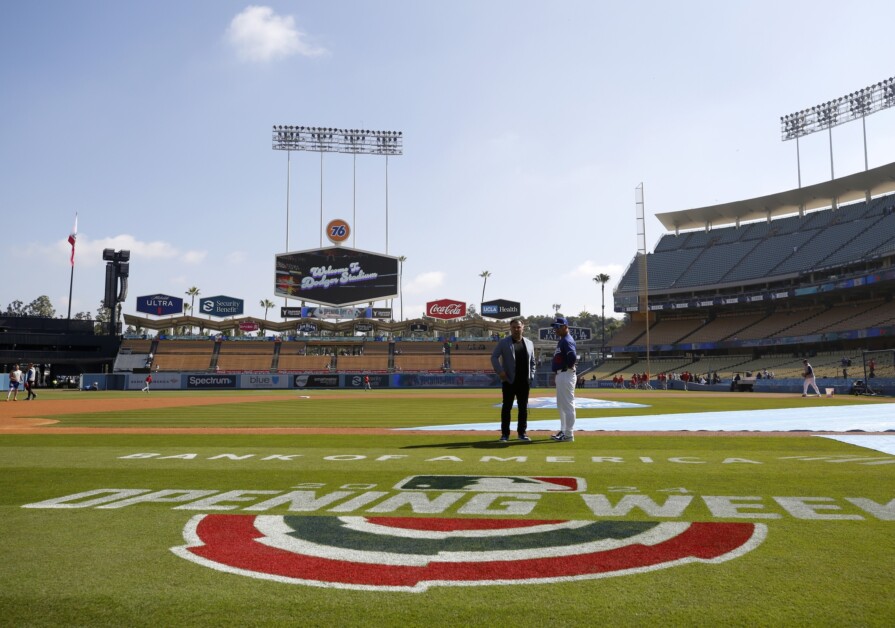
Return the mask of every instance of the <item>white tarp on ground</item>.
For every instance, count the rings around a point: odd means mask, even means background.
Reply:
[[[578,418],[575,425],[575,431],[757,431],[762,432],[779,431],[876,432],[895,431],[895,403],[841,406],[809,406],[799,408],[741,411],[588,418]],[[426,426],[404,429],[427,430],[454,430],[493,431],[499,426],[499,416],[493,422]],[[528,430],[558,430],[558,416],[545,420],[528,420]],[[811,404],[811,397],[805,402]]]
[[[871,435],[818,435],[823,437],[854,445],[871,449],[892,455],[895,455],[895,436]]]
[[[644,408],[649,407],[648,405],[626,402],[605,400],[588,398],[575,398],[575,408],[594,409],[613,409],[636,408]],[[556,397],[534,397],[529,399],[528,409],[557,409],[557,404]],[[497,403],[493,407],[500,408],[503,404]],[[516,408],[518,404],[515,400],[512,407]]]

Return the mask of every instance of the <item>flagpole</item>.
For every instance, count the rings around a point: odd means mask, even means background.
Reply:
[[[69,292],[68,313],[68,320],[71,320],[71,306],[72,296],[73,280],[74,266],[72,263],[71,267],[70,288]]]
[[[76,213],[72,231],[68,238],[68,241],[71,246],[71,252],[70,263],[71,267],[70,284],[68,307],[68,320],[71,321],[71,306],[72,300],[73,278],[74,268],[75,246],[78,228],[78,214]]]

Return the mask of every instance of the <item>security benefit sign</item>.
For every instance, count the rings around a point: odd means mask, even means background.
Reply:
[[[137,297],[137,311],[143,313],[160,316],[164,315],[179,314],[183,314],[183,299],[165,294],[157,294]]]
[[[398,258],[349,248],[342,246],[279,254],[275,257],[275,295],[299,299],[325,305],[340,306],[398,297]]]
[[[221,295],[217,296],[200,299],[200,310],[201,314],[218,317],[237,316],[244,314],[244,300],[227,296]]]
[[[481,303],[481,315],[487,317],[499,319],[506,319],[520,316],[521,312],[521,303],[502,299],[495,300]]]
[[[592,338],[592,330],[589,328],[573,327],[569,326],[568,329],[570,336],[576,341],[590,341]],[[539,339],[554,341],[559,339],[552,327],[550,328],[539,328]]]

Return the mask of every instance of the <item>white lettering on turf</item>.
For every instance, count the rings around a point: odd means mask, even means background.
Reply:
[[[177,503],[172,509],[189,510],[236,510],[260,512],[283,507],[289,512],[314,512],[326,509],[330,512],[348,513],[358,511],[380,500],[378,504],[365,510],[371,513],[391,513],[407,506],[413,513],[440,514],[465,501],[458,509],[459,514],[481,514],[518,515],[531,513],[541,496],[528,494],[447,492],[436,494],[369,491],[359,494],[353,491],[339,490],[319,495],[313,490],[288,491],[280,494],[275,490],[235,490],[229,491],[177,489],[156,490],[142,489],[100,488],[23,505],[35,509],[74,508],[116,509],[143,504]],[[840,501],[831,497],[816,497],[700,496],[713,517],[728,519],[779,519],[787,515],[799,520],[867,520],[862,514],[843,512],[849,503],[867,515],[882,521],[895,521],[895,499],[885,502],[858,497],[847,497]],[[666,518],[681,517],[692,505],[694,495],[669,495],[664,501],[641,494],[632,494],[638,487],[610,487],[609,491],[626,492],[615,504],[604,494],[580,494],[585,505],[596,517],[622,517],[632,515],[638,510],[649,516]],[[686,488],[654,490],[659,493],[689,493]],[[767,500],[773,500],[783,513],[767,511]],[[252,504],[254,496],[273,496]],[[322,488],[323,483],[312,486]]]

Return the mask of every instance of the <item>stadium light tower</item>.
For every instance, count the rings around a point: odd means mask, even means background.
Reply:
[[[796,139],[799,187],[801,187],[800,158],[798,141],[800,137],[827,129],[829,136],[831,172],[831,179],[834,178],[832,139],[832,128],[858,119],[862,120],[865,164],[865,171],[869,169],[866,130],[866,117],[873,113],[895,106],[895,76],[847,95],[780,117],[782,141]]]
[[[644,315],[645,323],[646,345],[647,376],[651,376],[650,364],[649,291],[648,268],[646,239],[644,187],[642,181],[635,189],[635,209],[636,215],[640,289],[639,308]]]
[[[287,163],[286,242],[288,251],[289,203],[289,156],[292,151],[307,151],[321,153],[321,172],[320,243],[322,248],[323,226],[323,153],[341,153],[352,154],[356,160],[357,154],[385,155],[386,253],[388,253],[388,157],[403,154],[403,133],[399,131],[379,131],[284,125],[274,125],[272,131],[273,149],[287,151]],[[353,220],[356,223],[356,199]],[[356,198],[356,168],[354,185]],[[351,225],[356,234],[356,224]]]

